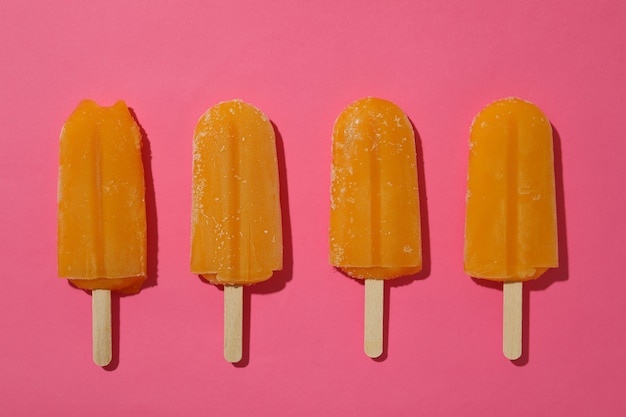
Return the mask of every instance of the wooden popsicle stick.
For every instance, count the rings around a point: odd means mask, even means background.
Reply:
[[[511,360],[515,360],[521,357],[522,351],[522,310],[523,294],[522,290],[523,286],[522,282],[503,282],[503,352],[505,357]]]
[[[93,361],[100,366],[106,366],[111,362],[112,356],[111,321],[111,294],[110,290],[97,289],[92,291],[92,325],[93,347]]]
[[[364,339],[364,350],[368,357],[375,358],[379,357],[383,351],[383,330],[384,280],[365,279],[365,296]]]
[[[243,287],[240,285],[224,285],[224,357],[228,362],[233,363],[239,362],[242,358],[243,308]]]

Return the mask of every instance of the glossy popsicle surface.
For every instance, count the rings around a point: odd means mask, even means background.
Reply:
[[[128,293],[138,292],[146,277],[146,223],[144,173],[141,155],[142,137],[139,127],[123,101],[119,101],[110,107],[101,107],[91,100],[85,100],[80,103],[66,122],[61,133],[58,187],[58,275],[70,279],[78,288],[116,290]]]
[[[191,271],[202,276],[213,284],[240,285],[251,284],[269,279],[274,271],[282,269],[283,250],[278,171],[275,134],[271,122],[260,110],[239,100],[220,103],[209,109],[201,118],[197,125],[194,136],[193,161],[193,186]]]
[[[465,272],[473,277],[499,281],[523,281],[537,278],[547,270],[558,266],[557,230],[552,130],[549,120],[534,104],[515,98],[509,98],[493,102],[477,115],[471,127],[466,214],[465,241]]]
[[[330,234],[330,263],[354,278],[373,279],[389,279],[420,272],[422,265],[421,235],[415,141],[413,127],[404,112],[391,102],[375,98],[366,98],[350,104],[339,116],[334,126],[332,150]]]

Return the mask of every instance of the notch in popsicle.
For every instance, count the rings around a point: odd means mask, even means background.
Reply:
[[[255,107],[240,100],[233,100],[220,103],[209,109],[200,119],[195,129],[193,145],[193,184],[191,252],[191,271],[216,285],[224,285],[224,356],[227,361],[233,363],[239,362],[243,355],[242,345],[243,287],[270,279],[274,271],[281,270],[283,261],[282,226],[279,192],[279,181],[275,134],[273,126],[265,114]]]
[[[471,126],[466,209],[464,269],[468,275],[477,278],[503,282],[503,353],[509,360],[516,360],[522,356],[522,328],[523,282],[540,277],[547,269],[558,267],[557,225],[553,152],[552,128],[548,119],[535,105],[517,98],[507,98],[491,103],[477,115]]]
[[[415,139],[413,128],[407,116],[399,107],[388,101],[375,98],[365,98],[350,104],[339,116],[335,123],[332,138],[331,203],[329,237],[330,263],[351,277],[365,280],[365,308],[364,349],[366,354],[374,359],[383,353],[384,281],[417,273],[422,269],[422,248]]]
[[[90,100],[84,100],[76,108],[65,123],[60,136],[60,151],[58,185],[58,275],[71,281],[74,286],[92,292],[92,314],[93,360],[99,366],[107,366],[112,358],[111,315],[111,290],[127,294],[138,293],[147,275],[146,216],[144,171],[141,153],[142,145],[141,130],[124,102],[120,101],[109,107],[102,107]]]

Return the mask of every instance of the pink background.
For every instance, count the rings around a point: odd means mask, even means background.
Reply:
[[[0,194],[0,272],[3,284],[0,293],[0,414],[8,416],[116,416],[275,415],[326,416],[424,415],[439,416],[621,415],[626,409],[625,241],[626,118],[623,105],[626,94],[626,4],[620,0],[589,2],[531,0],[417,1],[103,1],[76,1],[3,1],[0,5]],[[64,120],[83,97],[108,106],[118,99],[126,99],[146,133],[151,278],[140,295],[113,299],[115,361],[105,370],[91,363],[91,297],[56,277],[56,196],[58,137]],[[468,279],[462,268],[464,208],[468,131],[473,116],[492,100],[513,95],[535,102],[548,115],[555,128],[561,267],[526,286],[524,357],[513,364],[501,354],[501,287]],[[272,119],[279,133],[286,248],[286,271],[247,292],[245,359],[236,367],[222,359],[222,291],[189,273],[192,133],[197,119],[209,106],[237,97],[258,106]],[[394,101],[408,114],[417,129],[426,268],[417,279],[402,279],[388,287],[386,356],[374,362],[362,352],[363,286],[333,270],[327,263],[330,143],[333,121],[348,103],[370,94]]]

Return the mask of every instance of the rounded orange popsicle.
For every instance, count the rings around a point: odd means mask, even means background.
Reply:
[[[388,101],[376,98],[365,98],[350,104],[340,115],[335,123],[332,140],[331,205],[329,238],[330,244],[330,263],[351,277],[365,280],[364,352],[374,359],[383,353],[383,328],[384,280],[415,274],[422,269],[421,231],[414,131],[409,119],[399,107]]]
[[[257,108],[240,100],[233,100],[214,105],[200,119],[195,130],[193,146],[193,192],[191,254],[191,272],[198,274],[213,284],[240,285],[252,284],[269,279],[274,271],[282,269],[283,251],[278,169],[274,128],[268,118]]]
[[[365,98],[350,104],[336,120],[333,133],[331,183],[330,242],[330,263],[352,277],[362,279],[391,279],[420,272],[422,265],[421,233],[415,141],[413,127],[404,112],[396,105],[388,101],[376,98]]]
[[[278,167],[274,129],[268,118],[257,108],[240,100],[233,100],[214,105],[200,119],[195,130],[193,145],[193,189],[191,251],[191,272],[198,274],[213,284],[224,285],[224,358],[233,364],[242,360],[243,285],[249,285],[269,279],[274,271],[282,269],[283,252]]]
[[[517,98],[507,98],[491,103],[477,115],[471,126],[466,211],[464,269],[469,276],[495,281],[503,281],[503,353],[510,360],[517,360],[522,354],[522,327],[523,281],[535,279],[542,275],[547,269],[558,266],[557,229],[553,154],[552,127],[546,116],[535,105]]]
[[[465,272],[473,277],[498,281],[524,281],[539,278],[548,268],[558,267],[557,229],[552,131],[550,122],[540,109],[531,103],[517,98],[507,98],[490,104],[477,115],[471,126],[465,229]]]

